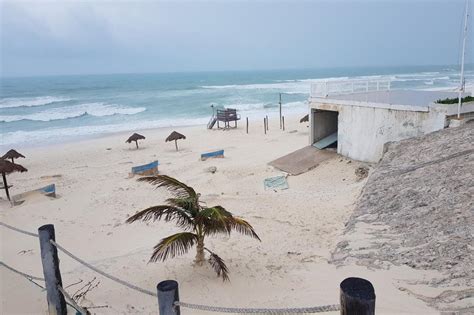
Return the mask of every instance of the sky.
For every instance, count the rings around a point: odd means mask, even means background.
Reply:
[[[124,1],[99,0],[91,1],[45,1],[0,0],[1,76],[28,76],[33,75],[203,71],[287,69],[410,65],[457,65],[460,61],[461,39],[465,0],[398,0],[268,1],[231,1],[225,0],[203,1],[151,1],[146,0]],[[474,61],[472,16],[474,4],[471,0],[470,32],[466,56],[468,64]]]

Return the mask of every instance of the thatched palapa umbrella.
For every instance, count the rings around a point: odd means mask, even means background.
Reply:
[[[6,176],[8,174],[15,172],[25,172],[28,170],[22,166],[18,164],[13,163],[3,159],[0,159],[0,173],[2,173],[4,187],[8,200],[10,200],[10,198],[7,181]]]
[[[15,150],[14,149],[10,149],[6,154],[2,156],[2,159],[11,159],[12,163],[14,163],[14,159],[23,158],[25,158],[25,156],[24,156]]]
[[[304,117],[300,119],[300,123],[307,122],[309,121],[309,114],[305,115]]]
[[[135,141],[136,143],[137,150],[139,148],[138,144],[138,140],[146,139],[145,138],[144,136],[137,133],[135,133],[131,135],[126,141],[126,143],[132,143],[130,142]]]
[[[166,138],[165,142],[174,141],[175,141],[176,152],[178,149],[177,140],[184,139],[186,139],[187,138],[183,135],[175,131],[174,131]]]

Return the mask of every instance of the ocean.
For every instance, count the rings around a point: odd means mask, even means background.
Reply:
[[[306,113],[311,82],[330,79],[391,79],[393,89],[453,89],[459,86],[459,70],[452,66],[421,66],[417,67],[365,68],[343,68],[304,70],[236,71],[180,73],[138,74],[83,75],[1,78],[0,112],[1,150],[69,141],[77,139],[124,131],[138,131],[149,128],[170,127],[206,124],[212,114],[211,106],[236,108],[242,117],[260,119],[267,115],[278,115],[279,93],[282,93],[283,113]],[[466,73],[466,85],[474,84],[474,67],[468,65]]]

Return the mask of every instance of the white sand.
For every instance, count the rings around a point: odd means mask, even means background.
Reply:
[[[176,279],[180,284],[181,301],[212,305],[250,307],[300,307],[339,303],[339,283],[347,276],[360,276],[371,280],[376,288],[378,314],[437,314],[420,301],[396,288],[400,279],[419,278],[419,272],[399,267],[384,271],[373,271],[355,265],[338,269],[326,262],[338,240],[364,182],[356,182],[354,171],[358,164],[339,157],[327,161],[312,171],[289,179],[290,190],[276,192],[263,190],[263,178],[282,173],[266,165],[269,161],[307,145],[308,129],[305,124],[298,124],[298,117],[288,118],[285,132],[280,131],[274,118],[268,134],[263,134],[262,122],[251,122],[250,135],[246,135],[244,128],[227,131],[209,131],[202,127],[175,128],[188,138],[179,142],[180,152],[175,152],[174,143],[163,142],[172,129],[147,130],[142,132],[147,138],[138,150],[124,142],[128,135],[123,134],[85,141],[33,149],[16,148],[28,158],[19,162],[30,170],[26,173],[8,176],[14,194],[55,182],[59,199],[51,200],[45,197],[37,197],[13,208],[3,199],[0,203],[0,221],[31,231],[44,224],[53,223],[56,228],[57,241],[74,253],[103,270],[154,292],[157,282],[167,279]],[[163,237],[178,230],[173,224],[140,222],[130,225],[123,223],[128,216],[145,207],[162,203],[168,194],[162,190],[154,190],[152,186],[127,178],[131,166],[150,162],[156,159],[160,161],[160,172],[177,178],[194,187],[210,205],[219,204],[252,223],[263,242],[236,234],[208,239],[206,245],[224,258],[230,270],[231,283],[224,283],[207,267],[191,267],[195,251],[164,263],[147,263],[153,246]],[[64,286],[81,280],[88,281],[95,277],[100,280],[100,285],[88,294],[84,305],[108,305],[108,308],[93,309],[98,314],[157,313],[157,299],[131,290],[98,275],[60,253],[62,275]],[[46,313],[45,293],[23,278],[0,267],[2,314]],[[2,261],[22,271],[42,277],[38,240],[0,227],[2,251]],[[225,158],[199,161],[200,153],[216,149],[225,149]],[[204,170],[210,166],[217,166],[217,173],[211,174]],[[207,314],[183,309],[184,314]],[[57,173],[63,177],[40,179]],[[73,286],[67,290],[73,293],[80,286]]]

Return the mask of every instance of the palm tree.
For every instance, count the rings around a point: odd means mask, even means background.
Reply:
[[[218,234],[229,234],[233,230],[261,241],[252,226],[246,221],[233,215],[221,206],[208,207],[199,200],[200,194],[195,192],[195,190],[174,178],[164,175],[141,177],[138,181],[147,182],[158,187],[165,187],[174,197],[166,199],[166,204],[153,206],[138,212],[126,220],[128,224],[136,221],[163,220],[167,222],[173,221],[184,231],[164,238],[155,246],[150,262],[162,261],[187,253],[196,243],[196,251],[195,264],[201,267],[205,259],[205,251],[209,254],[208,262],[214,270],[224,281],[229,280],[227,267],[222,259],[215,253],[205,247],[204,241],[206,236],[212,236]]]

